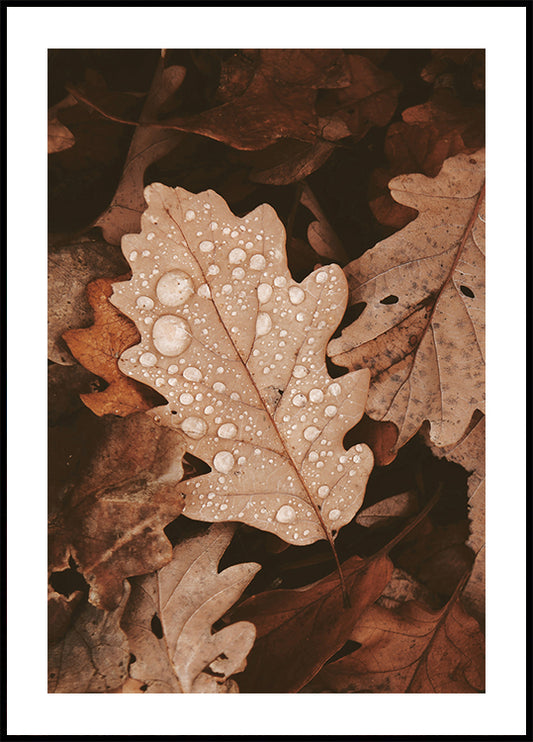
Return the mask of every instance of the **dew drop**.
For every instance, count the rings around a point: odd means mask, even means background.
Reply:
[[[298,286],[291,286],[289,289],[289,298],[292,304],[297,305],[301,303],[305,300],[305,292]]]
[[[210,405],[209,405],[205,407],[204,412],[206,414],[211,414],[214,412],[214,408]]]
[[[330,393],[334,396],[339,396],[341,393],[341,388],[339,384],[335,382],[329,386],[328,391]]]
[[[323,271],[320,271],[316,276],[316,282],[320,284],[321,284],[327,281],[327,277],[328,277],[327,273]]]
[[[324,498],[329,494],[330,490],[330,489],[327,485],[323,485],[319,487],[318,492],[319,497]]]
[[[296,517],[296,513],[294,509],[289,505],[282,505],[277,512],[275,517],[278,522],[283,523],[291,523],[295,521]]]
[[[154,302],[151,297],[145,296],[139,296],[136,302],[136,306],[141,309],[152,309],[154,306]]]
[[[178,370],[178,366],[175,364],[170,364],[168,368],[168,373],[173,374],[177,372]]]
[[[186,273],[179,270],[175,270],[167,273],[162,276],[158,282],[156,290],[157,296],[161,303],[167,306],[177,306],[183,304],[194,292],[193,282],[190,276]]]
[[[218,393],[223,393],[226,389],[226,385],[222,382],[215,382],[213,385],[213,390]]]
[[[307,368],[301,365],[296,365],[293,370],[292,375],[296,378],[303,378],[307,375],[308,371]]]
[[[145,352],[140,356],[139,361],[142,366],[149,367],[156,365],[157,360],[156,356],[150,352]]]
[[[209,252],[213,250],[214,246],[213,242],[209,240],[205,240],[201,242],[200,241],[199,247],[200,251],[205,252]]]
[[[209,285],[205,283],[201,285],[200,285],[197,292],[199,297],[208,299],[211,297],[211,293]]]
[[[185,214],[185,221],[191,221],[195,219],[196,215],[194,211],[192,210],[187,210],[187,212]]]
[[[315,388],[310,391],[309,396],[312,402],[317,403],[323,402],[322,401],[324,397],[323,391],[317,388]]]
[[[292,402],[295,406],[300,407],[306,406],[305,405],[307,401],[307,400],[304,394],[296,394],[293,398]]]
[[[194,398],[192,394],[188,393],[183,393],[182,395],[181,393],[179,400],[182,405],[187,406],[193,403],[194,402]]]
[[[187,436],[194,439],[199,439],[203,437],[207,431],[207,423],[203,419],[195,417],[188,417],[182,422],[180,427]]]
[[[215,456],[213,460],[213,465],[216,470],[221,473],[225,474],[230,472],[234,465],[234,458],[232,454],[228,451],[219,451]]]
[[[184,378],[190,381],[195,381],[197,382],[201,380],[203,376],[201,371],[197,368],[193,367],[187,367],[183,372]]]
[[[250,268],[253,270],[263,270],[266,265],[266,260],[262,254],[254,254],[250,259]]]
[[[210,231],[214,231],[218,228],[218,224],[216,221],[212,221],[209,225],[209,228],[212,230]]]
[[[261,336],[265,335],[269,333],[272,327],[272,321],[270,315],[266,313],[259,313],[257,317],[256,324],[256,335]]]
[[[232,277],[237,280],[242,280],[245,276],[245,272],[243,268],[239,267],[236,268],[232,270]]]
[[[135,261],[138,256],[138,255],[137,251],[132,251],[129,255],[129,260],[133,262],[134,261]]]
[[[232,439],[236,436],[237,432],[237,427],[232,423],[225,423],[218,429],[217,433],[220,438],[227,439]]]
[[[277,276],[274,280],[274,282],[275,286],[281,288],[285,286],[287,282],[286,278],[283,276]]]
[[[328,516],[330,520],[334,521],[339,519],[340,515],[341,515],[341,511],[337,509],[334,509],[330,511]]]
[[[325,409],[325,415],[328,417],[333,417],[336,415],[337,411],[337,407],[334,405],[328,405]]]
[[[313,426],[309,426],[304,430],[303,435],[306,440],[311,442],[312,441],[316,439],[320,433],[320,431],[317,427]]]
[[[265,303],[269,301],[272,295],[273,291],[272,286],[269,284],[263,283],[258,286],[257,291],[258,299],[261,304]]]
[[[296,315],[296,320],[299,322],[303,322],[305,318],[305,317],[304,313],[301,312]]]
[[[235,264],[242,263],[246,258],[246,252],[241,248],[235,248],[230,251],[228,259],[231,264]]]
[[[156,348],[162,355],[169,356],[178,355],[186,350],[190,344],[192,339],[189,326],[183,318],[169,315],[164,315],[157,320],[153,327],[152,334],[153,342]]]

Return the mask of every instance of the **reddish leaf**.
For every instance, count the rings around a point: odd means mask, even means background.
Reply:
[[[140,336],[134,324],[117,310],[108,300],[113,291],[113,283],[126,277],[122,276],[116,279],[99,279],[90,283],[87,287],[87,296],[94,313],[94,324],[88,328],[65,331],[62,335],[74,357],[86,368],[109,383],[109,387],[103,391],[79,395],[84,403],[97,415],[113,414],[123,416],[149,409],[157,404],[158,396],[152,390],[122,374],[118,367],[118,360],[122,352],[136,343]]]
[[[392,562],[385,556],[366,561],[355,555],[342,565],[348,595],[351,603],[350,607],[344,607],[337,573],[331,574],[306,588],[268,591],[252,597],[231,613],[231,621],[248,620],[255,624],[257,631],[256,641],[249,656],[247,669],[237,679],[241,692],[297,692],[317,673],[327,660],[345,644],[355,623],[364,610],[378,598],[392,575]]]

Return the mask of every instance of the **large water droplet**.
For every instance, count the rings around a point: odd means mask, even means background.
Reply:
[[[207,430],[207,424],[203,419],[195,417],[188,417],[182,422],[180,427],[187,436],[194,439],[198,439],[202,438],[205,434]]]
[[[261,336],[265,335],[269,333],[272,327],[272,321],[270,315],[266,313],[259,313],[257,317],[256,324],[256,335]]]
[[[214,246],[213,242],[209,240],[205,240],[201,242],[200,241],[199,247],[200,251],[205,252],[209,252],[213,250]]]
[[[278,522],[283,523],[291,523],[295,521],[296,517],[296,513],[294,509],[289,505],[283,505],[277,512],[275,517]]]
[[[229,473],[234,465],[234,458],[230,451],[219,451],[215,456],[213,460],[213,465],[216,470],[221,473]]]
[[[312,441],[316,439],[320,433],[320,431],[317,427],[313,426],[309,426],[304,430],[303,435],[306,440],[311,442]]]
[[[341,514],[341,511],[337,509],[334,509],[330,511],[328,516],[330,520],[334,520],[332,521],[338,520]]]
[[[257,291],[258,299],[261,304],[268,302],[272,296],[273,290],[272,285],[264,283],[258,286]]]
[[[327,417],[333,417],[336,415],[337,411],[337,407],[334,405],[330,405],[326,407],[324,412]]]
[[[194,381],[199,382],[202,378],[202,372],[198,368],[192,367],[187,367],[183,372],[184,378],[190,381]]]
[[[183,318],[170,315],[164,315],[157,320],[153,326],[152,335],[153,342],[156,348],[162,355],[169,356],[179,355],[185,351],[190,344],[192,339],[189,326]]]
[[[293,397],[292,401],[294,405],[298,407],[302,407],[306,405],[307,400],[304,394],[297,394]]]
[[[199,297],[208,299],[211,297],[211,293],[209,285],[205,283],[201,285],[200,285],[197,292]]]
[[[322,271],[321,271],[317,273],[316,278],[316,282],[320,284],[321,284],[327,281],[328,276],[326,272]]]
[[[296,365],[293,370],[292,375],[296,378],[303,378],[307,375],[308,371],[307,368],[301,365]]]
[[[246,252],[241,248],[235,248],[230,251],[228,260],[232,264],[237,264],[243,262],[246,258]]]
[[[151,297],[145,296],[139,296],[136,302],[136,306],[141,309],[152,309],[154,306],[154,302]]]
[[[253,270],[263,270],[266,265],[266,261],[263,255],[259,254],[254,254],[250,259],[250,268]]]
[[[184,272],[179,270],[175,270],[167,273],[162,276],[157,285],[156,292],[157,296],[161,303],[167,306],[177,306],[183,304],[194,292],[193,282],[190,276]]]
[[[150,352],[145,352],[140,356],[139,361],[143,366],[148,367],[154,366],[156,364],[157,360],[156,356]]]
[[[236,437],[237,431],[237,427],[232,423],[225,423],[219,427],[217,433],[220,438],[227,439],[232,439]]]
[[[191,221],[195,219],[196,215],[194,211],[195,210],[187,210],[185,214],[185,221]]]
[[[292,304],[297,305],[301,303],[305,300],[305,292],[298,286],[291,286],[289,289],[289,298]]]
[[[330,490],[330,489],[327,485],[323,485],[319,487],[318,492],[319,497],[324,498],[329,494]]]
[[[324,397],[323,391],[317,388],[315,388],[310,391],[309,396],[312,402],[317,403],[323,402],[322,401]]]

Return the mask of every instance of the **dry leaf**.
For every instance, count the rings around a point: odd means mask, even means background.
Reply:
[[[52,247],[48,260],[48,358],[58,364],[71,365],[75,362],[61,337],[66,330],[90,324],[92,315],[85,293],[86,286],[93,279],[107,276],[111,277],[124,273],[127,268],[122,255],[116,248],[109,245],[102,240],[89,237],[82,237],[78,241],[65,245]]]
[[[375,693],[480,693],[484,691],[484,639],[476,620],[466,613],[456,594],[441,611],[432,612],[413,600],[394,611],[376,605],[369,607],[355,626],[349,638],[362,645],[356,651],[326,666],[315,680],[313,688],[338,692]]]
[[[87,603],[64,638],[49,649],[48,676],[48,693],[102,693],[116,691],[126,681],[129,652],[126,637],[119,624],[129,593],[129,586],[126,585],[122,598],[117,608],[111,612],[103,611]]]
[[[355,555],[341,565],[351,606],[343,606],[342,594],[339,588],[338,574],[334,573],[311,585],[302,588],[267,591],[250,598],[230,614],[232,620],[250,620],[257,628],[257,638],[249,657],[247,670],[238,679],[241,692],[296,692],[311,680],[329,658],[342,647],[348,638],[354,624],[365,609],[377,599],[391,577],[392,564],[386,555],[366,561]]]
[[[155,574],[131,580],[131,594],[121,623],[136,661],[130,667],[131,678],[142,682],[142,690],[154,693],[172,692],[215,693],[239,692],[230,676],[245,669],[247,655],[254,642],[255,630],[253,624],[246,622],[235,623],[213,633],[212,625],[234,604],[260,567],[254,563],[238,564],[218,572],[218,563],[233,536],[234,526],[227,524],[213,526],[202,535],[182,542],[174,548],[171,562]]]
[[[356,522],[360,525],[367,527],[376,526],[387,526],[391,524],[391,519],[403,518],[414,515],[420,507],[415,493],[407,491],[384,499],[360,511],[356,517]]]
[[[74,145],[76,140],[71,131],[57,119],[57,114],[59,110],[73,106],[77,104],[76,98],[69,94],[68,96],[48,110],[48,154],[53,154],[68,149]]]
[[[48,644],[50,647],[58,643],[66,634],[71,624],[76,611],[79,607],[83,599],[83,592],[79,590],[72,592],[68,597],[55,591],[50,585],[48,588]]]
[[[115,609],[122,592],[123,580],[127,577],[153,571],[171,560],[171,546],[162,529],[180,514],[183,504],[178,485],[182,476],[183,445],[180,433],[156,426],[146,414],[138,414],[124,419],[111,419],[89,463],[85,465],[78,480],[72,482],[56,512],[52,513],[50,533],[51,569],[60,570],[68,568],[69,555],[73,556],[81,572],[91,587],[89,598],[98,608]]]
[[[124,233],[139,231],[140,226],[140,217],[146,206],[143,196],[145,170],[152,164],[166,155],[183,139],[183,135],[175,131],[147,126],[137,127],[133,136],[122,175],[116,192],[109,207],[95,222],[95,226],[101,227],[103,235],[107,242],[118,246]],[[180,66],[171,66],[165,69],[161,59],[140,117],[140,123],[156,120],[160,109],[178,89],[185,78],[186,70]]]
[[[306,182],[303,187],[302,193],[300,201],[315,217],[316,221],[311,222],[308,227],[307,236],[309,243],[316,253],[329,260],[335,261],[342,265],[348,262],[349,258],[340,241],[331,226],[309,186]]]
[[[309,143],[291,139],[283,139],[262,150],[242,153],[241,160],[254,166],[250,174],[250,180],[257,183],[280,185],[286,185],[302,180],[310,175],[327,161],[334,149],[334,145],[321,140]]]
[[[251,79],[241,94],[217,107],[195,114],[164,120],[169,127],[204,135],[225,143],[238,149],[261,149],[284,137],[313,142],[318,136],[318,121],[314,106],[318,89],[341,87],[349,82],[344,54],[338,50],[321,50],[275,49],[261,51],[259,62]]]
[[[439,457],[444,457],[459,464],[469,472],[468,487],[470,530],[470,536],[466,543],[472,550],[476,556],[471,575],[463,591],[462,598],[466,606],[478,619],[483,619],[485,612],[485,416],[477,412],[463,437],[454,445],[442,448],[431,446],[433,453]]]
[[[188,451],[211,466],[212,472],[182,483],[179,490],[187,497],[184,514],[196,520],[219,521],[237,520],[274,533],[292,544],[305,545],[327,537],[332,544],[332,532],[351,520],[360,506],[372,464],[372,452],[360,443],[346,451],[342,444],[344,435],[362,417],[369,375],[367,369],[332,380],[326,369],[324,349],[344,310],[347,289],[344,274],[336,264],[319,269],[298,285],[287,270],[283,227],[272,208],[264,204],[242,219],[233,215],[222,198],[210,190],[196,195],[154,183],[144,194],[150,205],[142,220],[143,233],[123,238],[123,250],[133,269],[132,280],[115,285],[113,303],[135,321],[141,333],[141,343],[122,354],[119,366],[124,373],[155,388],[168,399],[168,405],[153,410],[160,421],[184,432]]]
[[[373,375],[366,412],[375,419],[393,421],[399,429],[398,447],[404,445],[417,431],[425,419],[431,422],[431,441],[441,447],[452,444],[462,436],[475,410],[484,406],[484,150],[474,155],[462,154],[447,160],[435,180],[419,175],[401,176],[390,182],[391,192],[396,201],[419,209],[420,215],[405,228],[377,245],[345,268],[350,283],[352,303],[365,302],[367,306],[360,317],[328,345],[328,352],[334,362],[355,369],[368,367]]]
[[[398,429],[394,423],[390,422],[383,422],[371,419],[365,414],[357,425],[345,439],[345,445],[352,441],[361,441],[367,444],[373,453],[374,457],[375,466],[386,466],[396,459],[397,452],[396,445],[398,437]]]
[[[324,128],[328,121],[330,126],[342,121],[348,129],[337,130],[336,134],[340,139],[350,133],[358,141],[374,126],[383,126],[388,123],[395,111],[402,86],[391,73],[381,70],[368,59],[359,55],[352,54],[347,57],[351,75],[351,82],[349,86],[343,86],[342,89],[324,93],[318,107],[325,138],[331,138],[331,131]]]
[[[63,333],[63,337],[75,358],[86,368],[110,384],[104,391],[81,394],[81,399],[91,411],[98,415],[112,414],[122,416],[149,409],[156,404],[159,398],[142,385],[126,377],[119,371],[118,362],[121,352],[139,340],[139,334],[133,324],[112,306],[108,300],[112,293],[113,280],[99,279],[87,285],[87,295],[94,314],[94,324],[89,328],[70,330]]]

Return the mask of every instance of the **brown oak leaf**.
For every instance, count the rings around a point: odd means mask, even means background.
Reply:
[[[94,324],[87,328],[69,330],[63,333],[63,337],[74,357],[86,368],[110,384],[104,391],[80,394],[82,401],[97,415],[113,414],[123,417],[139,411],[147,410],[157,404],[159,397],[142,384],[125,376],[119,369],[118,362],[121,353],[139,340],[139,334],[133,323],[119,312],[108,300],[113,291],[112,284],[125,276],[114,279],[98,279],[87,285],[87,296],[94,313]]]

